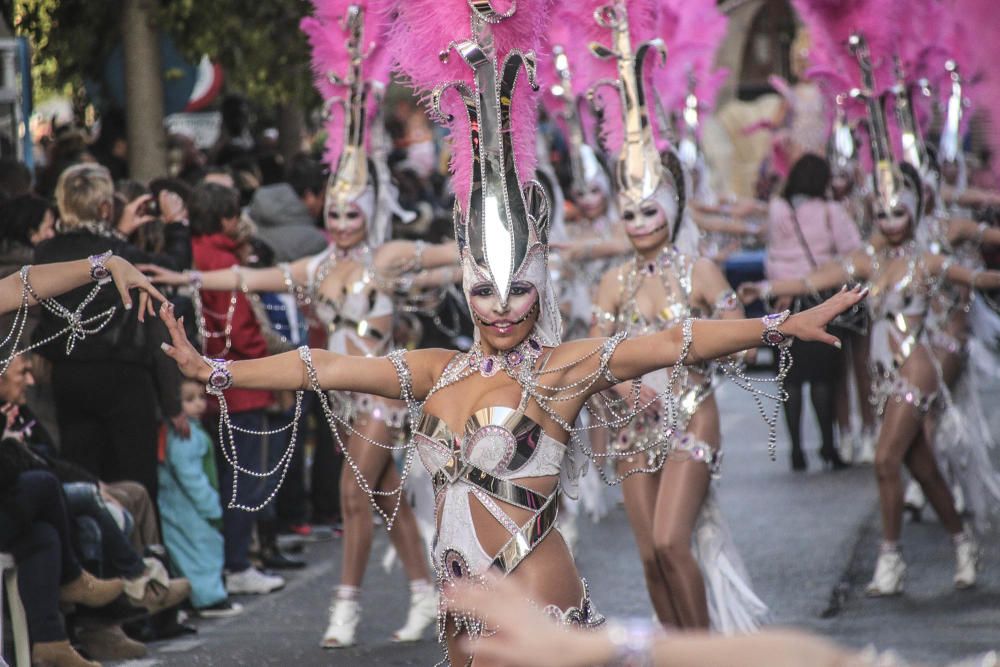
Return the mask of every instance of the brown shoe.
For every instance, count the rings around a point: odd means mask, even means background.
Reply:
[[[61,587],[60,592],[60,601],[64,603],[73,603],[95,608],[103,607],[123,593],[124,583],[122,579],[99,579],[84,570],[79,578]]]
[[[146,586],[143,597],[139,599],[129,596],[129,600],[133,605],[143,607],[151,614],[177,606],[189,597],[191,590],[190,582],[185,578],[170,579],[166,586],[156,580],[149,580]]]
[[[77,630],[77,638],[81,646],[87,654],[98,660],[116,661],[143,658],[147,655],[147,650],[144,644],[130,639],[124,632],[119,624],[96,624],[79,626]]]
[[[80,656],[67,640],[55,642],[41,642],[33,644],[32,648],[31,663],[33,667],[101,667],[100,663],[87,660]]]

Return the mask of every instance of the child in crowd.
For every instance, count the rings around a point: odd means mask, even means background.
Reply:
[[[224,550],[223,537],[220,531],[222,515],[212,441],[200,424],[207,405],[204,390],[199,383],[188,380],[181,385],[182,410],[191,424],[190,438],[183,438],[171,428],[168,432],[166,446],[158,471],[160,487],[158,500],[165,544],[174,564],[191,582],[191,601],[198,614],[204,617],[221,617],[239,614],[243,610],[240,605],[229,600],[223,581]]]

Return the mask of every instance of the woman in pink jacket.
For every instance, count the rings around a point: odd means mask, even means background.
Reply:
[[[781,197],[770,201],[766,270],[768,279],[801,278],[832,258],[847,255],[862,244],[858,229],[841,204],[827,198],[832,174],[826,160],[808,152],[792,166]],[[791,348],[794,364],[786,380],[788,399],[785,403],[785,417],[792,441],[791,464],[794,471],[805,471],[808,462],[801,447],[801,423],[803,384],[809,383],[811,401],[819,423],[822,442],[820,455],[826,465],[838,469],[845,467],[834,442],[834,426],[837,382],[843,361],[843,352],[832,347],[800,342]],[[777,300],[775,308],[779,311],[796,305],[788,296]]]

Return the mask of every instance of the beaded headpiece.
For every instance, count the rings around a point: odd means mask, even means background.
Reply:
[[[620,1],[598,7],[592,17],[600,27],[611,31],[611,47],[595,42],[590,43],[591,52],[598,58],[615,63],[617,77],[599,80],[587,93],[600,118],[609,151],[617,154],[613,168],[613,181],[618,197],[628,206],[640,206],[644,201],[655,200],[665,211],[671,224],[672,234],[676,235],[684,216],[685,190],[684,174],[676,153],[664,141],[664,150],[658,150],[650,120],[648,104],[654,99],[647,99],[645,75],[647,57],[654,53],[663,65],[666,60],[666,47],[659,37],[643,41],[633,50],[630,12],[641,17],[635,24],[656,26],[656,4],[640,2],[627,3]],[[618,92],[620,114],[606,114],[599,90],[605,86]]]
[[[835,99],[835,113],[827,144],[827,158],[833,175],[844,175],[849,178],[853,177],[858,163],[858,145],[854,126],[848,118],[845,108],[845,95],[838,95]]]
[[[399,209],[396,189],[392,186],[386,161],[386,146],[381,105],[385,87],[390,77],[390,59],[384,44],[385,0],[313,0],[314,15],[303,19],[300,27],[306,34],[312,48],[312,64],[316,86],[325,101],[327,139],[324,159],[332,166],[326,189],[324,213],[334,208],[343,216],[352,205],[357,206],[366,217],[368,243],[376,247],[389,237],[393,213],[405,221],[413,220],[412,214]]]
[[[522,177],[533,172],[535,153],[535,104],[524,84],[537,91],[534,54],[548,19],[549,0],[511,2],[505,10],[496,9],[494,0],[415,1],[399,4],[394,18],[392,44],[400,68],[416,88],[425,92],[433,115],[450,129],[452,185],[456,195],[454,211],[455,233],[462,259],[466,297],[474,285],[488,281],[503,305],[508,301],[511,285],[516,281],[530,282],[538,290],[540,311],[535,333],[544,345],[557,345],[560,339],[560,317],[554,291],[549,288],[547,235],[550,211],[544,188],[536,181]]]

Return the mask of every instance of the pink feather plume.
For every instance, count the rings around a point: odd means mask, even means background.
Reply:
[[[692,73],[696,81],[695,92],[705,110],[714,108],[716,95],[728,76],[728,70],[716,68],[715,61],[718,49],[726,35],[728,20],[711,0],[661,0],[659,23],[659,35],[666,43],[668,56],[666,66],[654,68],[654,80],[662,102],[668,111],[675,111],[683,107],[688,90],[688,72]]]
[[[453,80],[473,84],[472,71],[453,50],[445,63],[438,56],[448,51],[450,43],[471,37],[471,11],[467,0],[408,0],[393,5],[389,22],[389,50],[399,70],[416,90],[426,98],[439,85]],[[512,51],[539,51],[551,14],[552,0],[519,0],[513,16],[490,26],[499,61]],[[472,150],[467,115],[457,94],[449,90],[442,100],[442,110],[453,118],[447,125],[450,131],[452,186],[459,201],[465,201],[470,190],[472,163]],[[531,90],[522,71],[515,89],[512,104],[513,141],[516,164],[523,179],[533,173],[535,162],[535,136],[537,95]],[[506,12],[513,0],[493,0],[495,11]]]
[[[342,77],[348,73],[351,57],[347,49],[347,35],[341,23],[350,6],[355,5],[364,9],[363,26],[363,49],[368,54],[362,65],[362,76],[367,81],[388,84],[391,74],[391,59],[385,44],[385,13],[389,0],[312,0],[314,11],[312,16],[306,17],[300,22],[300,28],[306,35],[312,50],[311,62],[315,86],[324,100],[347,97],[349,93],[348,87],[332,83],[328,75],[332,73]],[[342,105],[335,104],[330,107],[325,125],[328,132],[323,159],[330,165],[336,165],[343,146],[344,136],[344,114]],[[375,117],[375,100],[370,96],[367,117],[369,124]]]

